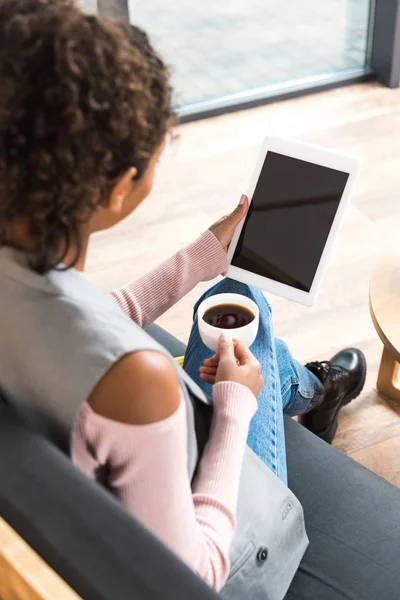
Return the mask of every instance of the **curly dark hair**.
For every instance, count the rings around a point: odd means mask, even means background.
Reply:
[[[150,159],[170,129],[172,121],[171,94],[168,69],[149,43],[147,35],[138,28],[83,13],[72,0],[0,0],[0,244],[14,245],[8,234],[14,222],[22,220],[26,225],[31,247],[30,267],[42,274],[60,265],[71,248],[75,248],[75,259],[65,266],[75,266],[81,251],[80,230],[99,205],[107,202],[107,192],[115,181],[131,166],[137,167],[139,179],[146,170]]]

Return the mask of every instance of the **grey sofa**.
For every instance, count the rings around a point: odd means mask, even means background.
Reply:
[[[212,600],[220,597],[214,593],[137,522],[104,490],[80,474],[65,455],[45,439],[25,425],[5,401],[0,399],[0,514],[84,600]],[[310,542],[310,546],[287,595],[287,600],[398,600],[400,596],[400,491],[324,443],[290,419],[286,419],[286,427],[289,485],[303,503]],[[177,355],[182,354],[184,349],[180,343],[158,328],[152,327],[149,331]]]

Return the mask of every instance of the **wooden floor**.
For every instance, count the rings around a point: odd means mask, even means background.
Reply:
[[[275,297],[269,298],[273,307],[276,335],[283,338],[299,360],[327,359],[343,346],[358,346],[366,353],[369,369],[365,389],[361,397],[343,410],[335,446],[400,487],[400,405],[392,405],[374,391],[381,350],[381,344],[371,322],[368,306],[368,291],[371,272],[378,256],[400,232],[400,91],[392,91],[373,83],[354,86],[183,126],[179,130],[179,139],[173,142],[159,168],[158,180],[152,196],[131,218],[114,230],[100,234],[93,242],[89,257],[89,277],[105,292],[145,273],[173,252],[191,241],[219,217],[232,209],[247,186],[264,136],[268,133],[298,138],[361,156],[364,162],[364,168],[315,307],[309,309]],[[194,300],[210,284],[202,284],[160,319],[159,323],[183,340],[188,340]]]

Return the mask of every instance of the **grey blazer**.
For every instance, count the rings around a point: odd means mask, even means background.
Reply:
[[[79,406],[110,366],[127,353],[145,349],[154,349],[170,357],[176,369],[186,404],[188,431],[188,470],[192,479],[207,436],[212,414],[210,401],[201,390],[176,363],[167,351],[92,286],[84,276],[73,270],[52,272],[47,276],[40,276],[26,267],[23,254],[3,247],[0,251],[0,313],[2,317],[0,344],[0,382],[5,396],[32,425],[40,429],[57,444],[68,451],[71,433]],[[247,447],[243,463],[237,515],[237,526],[230,553],[231,567],[229,578],[220,595],[228,600],[283,600],[308,544],[302,507],[296,497],[290,492],[251,450]]]

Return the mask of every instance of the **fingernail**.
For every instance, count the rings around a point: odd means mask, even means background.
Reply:
[[[228,333],[224,332],[221,335],[221,339],[226,343],[230,342],[231,341],[231,337]]]
[[[242,205],[245,203],[246,199],[246,195],[242,194],[242,196],[241,196],[239,204]]]

